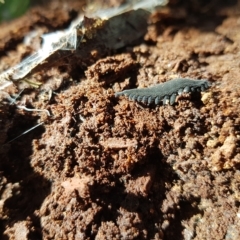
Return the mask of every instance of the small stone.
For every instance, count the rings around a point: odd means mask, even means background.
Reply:
[[[207,147],[215,148],[219,142],[217,138],[209,140],[207,142]]]
[[[206,92],[202,94],[202,98],[201,99],[204,104],[207,104],[212,97],[212,93],[210,92]]]

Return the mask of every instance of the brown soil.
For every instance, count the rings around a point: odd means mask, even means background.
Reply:
[[[226,1],[197,1],[188,1],[192,3],[174,1],[169,7],[154,14],[145,37],[138,42],[115,51],[108,51],[101,55],[96,54],[85,61],[69,56],[59,66],[44,64],[44,71],[35,72],[35,79],[45,79],[40,91],[25,89],[14,106],[2,102],[0,108],[0,197],[0,239],[187,239],[224,239],[231,240],[240,238],[240,70],[240,5],[231,0],[227,6],[222,5]],[[75,1],[65,4],[54,1],[47,7],[37,7],[29,11],[25,16],[10,23],[2,24],[0,34],[0,71],[16,64],[39,47],[40,41],[37,37],[29,46],[23,45],[22,40],[30,31],[35,30],[40,33],[66,28],[82,6]],[[209,79],[215,85],[201,95],[182,98],[173,106],[142,106],[123,97],[116,99],[113,93],[125,89],[148,86],[178,77],[178,76],[199,79]],[[30,108],[46,109],[51,112],[51,118],[44,112],[28,112],[15,106],[23,103]],[[39,122],[44,124],[11,142],[10,141]],[[17,89],[11,89],[9,93],[13,96]]]

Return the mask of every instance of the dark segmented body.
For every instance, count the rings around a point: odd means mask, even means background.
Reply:
[[[179,79],[175,79],[147,88],[137,89],[123,90],[125,91],[115,93],[115,97],[121,96],[125,96],[134,101],[142,102],[146,104],[150,104],[154,102],[157,106],[162,101],[164,105],[170,103],[170,105],[174,105],[177,95],[181,95],[182,93],[199,91],[197,92],[203,91],[210,87],[211,85],[209,81],[207,80],[194,80],[182,78],[177,78]]]

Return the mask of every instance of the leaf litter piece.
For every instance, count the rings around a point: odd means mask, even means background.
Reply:
[[[117,8],[100,9],[93,14],[80,15],[77,19],[73,21],[68,29],[42,35],[43,41],[42,47],[37,52],[23,60],[23,61],[0,74],[0,91],[5,89],[15,81],[22,79],[34,69],[57,51],[61,50],[76,51],[78,55],[84,54],[86,47],[88,55],[90,52],[90,48],[94,48],[94,44],[90,44],[90,47],[85,44],[90,40],[94,40],[95,45],[103,45],[107,48],[112,49],[117,49],[133,42],[144,34],[147,28],[147,20],[151,12],[158,6],[163,6],[167,4],[168,0],[157,0],[153,1],[143,0],[137,1],[129,1]]]

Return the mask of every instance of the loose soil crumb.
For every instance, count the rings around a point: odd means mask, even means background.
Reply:
[[[81,58],[72,53],[56,64],[44,63],[41,70],[28,77],[44,83],[39,90],[27,88],[23,91],[15,104],[10,105],[5,99],[0,106],[0,197],[0,221],[1,239],[194,239],[225,239],[229,240],[240,239],[240,108],[240,38],[239,29],[240,17],[239,4],[232,0],[228,6],[213,4],[192,5],[182,2],[172,1],[168,7],[152,15],[147,34],[134,45],[125,47],[115,51],[107,51],[95,61]],[[39,45],[39,39],[35,38],[29,47],[21,42],[33,29],[41,33],[65,28],[81,9],[84,4],[73,1],[63,4],[53,0],[48,7],[38,7],[33,9],[23,17],[8,24],[1,24],[0,45],[1,71],[15,64],[35,50]],[[146,106],[130,101],[124,97],[116,99],[114,93],[125,89],[146,87],[181,76],[196,79],[208,79],[214,84],[207,92],[182,96],[174,106]],[[16,108],[16,104],[25,105],[30,108],[45,109],[51,113],[50,117],[44,112],[30,112]],[[12,141],[17,136],[40,122],[45,124]],[[14,97],[18,88],[11,88],[6,96]],[[117,1],[110,1],[111,6],[118,5]]]

